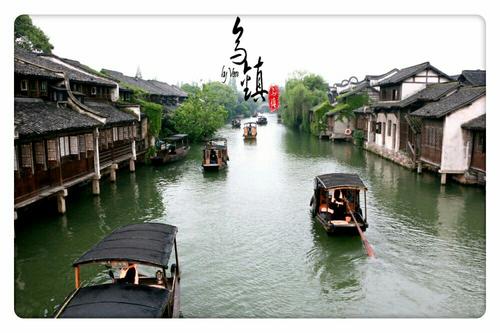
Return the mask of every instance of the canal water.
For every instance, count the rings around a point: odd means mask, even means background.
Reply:
[[[485,309],[485,190],[477,187],[466,187],[450,182],[444,187],[440,186],[438,177],[431,174],[418,175],[350,144],[324,141],[289,129],[277,123],[275,115],[269,115],[269,125],[258,127],[258,140],[254,143],[244,143],[241,129],[223,128],[219,134],[228,138],[229,169],[218,173],[204,173],[201,168],[201,145],[193,145],[187,159],[168,166],[156,167],[140,165],[134,175],[121,169],[116,184],[110,184],[108,179],[102,179],[100,196],[92,196],[90,186],[71,191],[67,203],[68,211],[65,216],[57,216],[55,203],[46,204],[46,211],[36,209],[17,220],[15,244],[15,312],[22,317],[50,317],[74,286],[72,261],[115,228],[132,223],[161,222],[178,226],[178,243],[182,276],[181,310],[185,317],[479,317]],[[333,172],[357,172],[368,187],[368,217],[370,224],[366,234],[376,253],[376,259],[366,257],[359,236],[331,237],[309,216],[309,203],[312,193],[314,175]],[[98,267],[83,274],[84,283],[104,282],[107,277],[105,268]]]

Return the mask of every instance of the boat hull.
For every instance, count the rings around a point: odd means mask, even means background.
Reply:
[[[354,220],[348,223],[344,221],[331,221],[326,213],[316,214],[314,218],[325,230],[329,235],[352,234],[357,234],[358,232]],[[363,232],[368,228],[368,223],[364,221],[360,221],[358,220],[360,228]]]
[[[170,163],[181,160],[182,159],[186,157],[190,149],[190,147],[186,147],[188,148],[177,149],[175,154],[170,154],[165,151],[160,151],[157,155],[150,158],[151,163],[154,165],[161,165]]]

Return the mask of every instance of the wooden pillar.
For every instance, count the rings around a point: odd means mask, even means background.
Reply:
[[[422,163],[423,162],[419,161],[417,163],[417,173],[420,174],[422,173]]]
[[[67,195],[67,189],[66,189],[59,191],[57,194],[57,200],[58,212],[62,214],[65,214],[66,210],[65,198]]]
[[[135,172],[135,163],[134,159],[131,158],[129,162],[129,166],[130,172]]]
[[[118,165],[115,163],[113,163],[110,167],[110,181],[112,182],[116,182],[116,170],[118,169]]]
[[[95,195],[99,195],[100,193],[100,182],[99,178],[95,177],[94,177],[92,181],[92,193]]]
[[[446,183],[447,174],[446,173],[442,173],[441,176],[441,185],[445,185]]]
[[[99,130],[96,128],[94,131],[94,167],[95,177],[99,180],[101,176],[100,171],[100,166],[99,147]]]

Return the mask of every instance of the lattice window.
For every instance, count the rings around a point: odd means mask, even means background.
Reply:
[[[123,129],[123,133],[124,139],[125,140],[129,139],[129,129],[128,127],[124,127]]]
[[[119,127],[118,130],[118,139],[119,141],[123,140],[123,127]]]
[[[21,153],[22,163],[22,167],[28,168],[32,168],[32,148],[31,144],[22,144],[21,147]]]
[[[79,152],[78,147],[78,137],[76,136],[71,136],[70,139],[70,154],[73,155],[78,155]]]
[[[47,149],[48,161],[57,161],[57,153],[56,140],[47,140]]]
[[[115,127],[113,127],[113,141],[118,141],[118,129]]]
[[[17,150],[18,148],[15,144],[14,149],[14,171],[17,171],[19,166],[18,161],[18,155]]]
[[[43,142],[36,142],[34,143],[35,153],[35,163],[38,164],[45,165],[45,151]]]
[[[78,137],[79,151],[80,153],[84,153],[86,152],[85,143],[85,139],[84,135],[79,135]]]
[[[87,150],[93,151],[93,135],[89,133],[87,134],[85,134],[85,139],[86,143],[85,145]]]
[[[108,144],[111,144],[113,141],[113,136],[112,129],[109,129],[105,131]]]

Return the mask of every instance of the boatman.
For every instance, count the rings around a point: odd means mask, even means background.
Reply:
[[[127,267],[120,270],[120,279],[123,279],[124,282],[134,284],[139,284],[139,279],[138,275],[137,264],[129,262]]]

